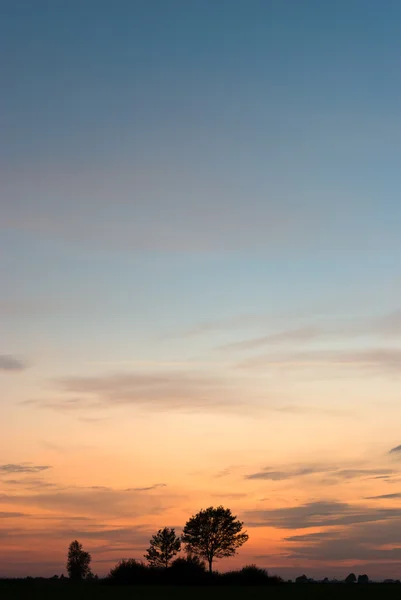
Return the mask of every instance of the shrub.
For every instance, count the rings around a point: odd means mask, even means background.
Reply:
[[[176,583],[199,583],[208,579],[205,562],[201,560],[196,556],[189,555],[184,558],[178,558],[174,560],[171,566],[168,570],[169,581]]]
[[[136,584],[148,582],[150,578],[149,569],[141,562],[134,559],[123,559],[113,568],[111,570],[108,576],[108,580],[112,582],[126,584]]]

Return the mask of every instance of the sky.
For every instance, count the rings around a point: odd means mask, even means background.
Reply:
[[[187,519],[201,508],[223,504],[240,517],[250,538],[236,557],[216,564],[222,570],[252,563],[284,576],[344,577],[352,570],[374,578],[399,577],[401,566],[401,235],[401,3],[397,0],[114,0],[0,0],[0,541],[0,575],[52,575],[64,572],[68,544],[76,537],[93,556],[93,570],[102,576],[121,558],[142,558],[151,535],[166,525],[180,532]]]

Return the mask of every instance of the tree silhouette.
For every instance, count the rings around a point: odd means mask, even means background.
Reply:
[[[71,580],[81,580],[87,577],[91,573],[90,569],[91,555],[87,552],[83,550],[82,544],[75,540],[69,546],[67,558],[67,570]]]
[[[144,556],[151,567],[162,567],[167,568],[175,555],[180,552],[181,546],[181,542],[180,538],[176,536],[174,528],[169,528],[165,527],[164,529],[160,529],[150,540],[150,546],[147,550],[147,552]]]
[[[212,507],[202,510],[188,520],[184,528],[182,539],[185,545],[185,551],[203,558],[208,562],[209,568],[209,572],[212,572],[213,559],[234,556],[237,549],[247,541],[249,537],[246,532],[242,533],[243,523],[237,520],[236,516],[232,515],[231,510],[220,506],[216,508]]]

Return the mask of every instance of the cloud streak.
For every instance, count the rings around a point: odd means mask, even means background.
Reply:
[[[36,405],[43,408],[51,408],[62,411],[67,411],[101,409],[130,405],[146,411],[172,411],[189,412],[244,411],[248,405],[233,384],[227,383],[224,379],[217,377],[171,370],[172,371],[160,371],[125,373],[87,377],[68,377],[56,382],[64,395],[52,401],[29,401],[29,404]]]
[[[387,494],[372,496],[367,497],[365,498],[369,500],[386,499],[396,499],[401,498],[401,493],[389,493],[391,494]]]
[[[9,474],[16,473],[37,473],[42,472],[51,468],[51,465],[34,465],[30,463],[20,463],[18,464],[8,464],[0,465],[0,473],[5,473]]]
[[[332,529],[328,531],[293,535],[286,537],[288,554],[286,559],[308,560],[330,562],[347,560],[364,561],[401,561],[401,549],[398,544],[401,534],[401,519],[397,516],[392,517],[387,513],[385,519],[359,523],[340,529]]]
[[[383,337],[397,337],[401,335],[401,309],[380,316],[362,320],[358,322],[346,320],[340,320],[336,323],[317,323],[315,322],[301,326],[284,329],[280,331],[272,332],[268,334],[234,342],[221,346],[221,350],[231,350],[233,351],[250,350],[269,345],[302,344],[323,339],[338,338],[354,338],[372,335]]]
[[[28,366],[27,362],[14,356],[10,355],[2,354],[4,355],[0,355],[0,371],[13,372],[17,372],[25,370]]]
[[[63,513],[67,519],[77,515],[86,514],[109,517],[117,515],[127,518],[133,518],[141,516],[158,514],[164,510],[169,499],[174,497],[146,493],[144,490],[140,491],[117,489],[100,486],[90,487],[59,487],[53,490],[36,490],[10,494],[6,493],[0,494],[0,504],[36,508],[58,514]]]
[[[380,373],[400,375],[401,371],[401,349],[395,348],[370,348],[372,349],[349,351],[309,351],[294,353],[288,353],[258,356],[240,362],[237,367],[241,369],[257,369],[271,367],[284,369],[317,368],[324,368],[339,367],[359,370],[371,374]]]
[[[163,483],[158,483],[148,487],[128,488],[124,491],[129,492],[139,492],[150,491],[161,488],[166,487],[167,487],[167,484]]]
[[[251,480],[264,480],[279,481],[319,474],[320,475],[324,473],[334,480],[347,480],[361,477],[384,476],[394,474],[393,470],[385,468],[341,468],[331,465],[325,465],[313,464],[311,465],[304,465],[291,467],[281,470],[273,469],[266,467],[260,471],[246,475],[244,479]]]
[[[388,520],[395,518],[401,518],[401,508],[391,508],[387,509],[377,508],[368,508],[341,502],[318,501],[292,507],[266,510],[252,510],[245,513],[248,527],[273,527],[281,529],[301,529],[319,527],[333,527]]]

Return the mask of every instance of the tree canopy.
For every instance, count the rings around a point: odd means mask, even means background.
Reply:
[[[75,580],[79,580],[87,578],[91,572],[90,568],[91,556],[89,553],[83,550],[82,544],[75,540],[69,546],[67,558],[67,569],[70,579]]]
[[[246,532],[242,532],[243,524],[232,514],[230,509],[225,509],[222,505],[216,508],[212,507],[202,510],[188,520],[184,528],[182,540],[185,545],[186,552],[193,554],[205,559],[208,563],[210,572],[212,572],[213,560],[232,556],[236,554],[237,549],[247,541],[249,537]]]
[[[150,540],[150,546],[147,550],[146,554],[144,555],[150,566],[168,568],[169,565],[174,556],[180,552],[181,546],[181,540],[175,533],[174,528],[169,528],[165,527],[164,529],[160,529]]]

